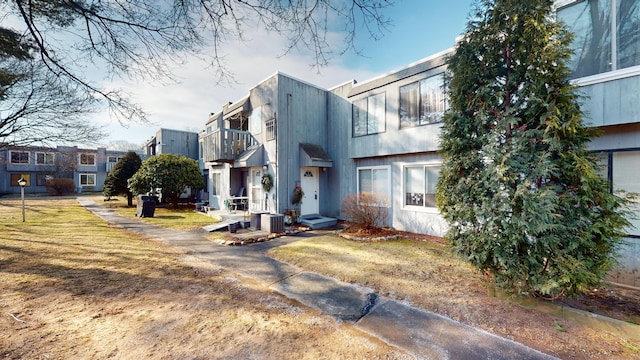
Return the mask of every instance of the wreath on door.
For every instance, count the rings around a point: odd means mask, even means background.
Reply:
[[[268,173],[266,173],[262,175],[261,181],[262,187],[265,192],[268,192],[272,189],[273,185],[273,180],[272,176]]]

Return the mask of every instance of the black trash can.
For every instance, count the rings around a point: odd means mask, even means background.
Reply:
[[[154,197],[145,195],[139,195],[137,199],[137,205],[136,216],[141,217],[153,217],[155,211],[156,201]]]

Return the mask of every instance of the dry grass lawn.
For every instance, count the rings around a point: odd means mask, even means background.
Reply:
[[[382,295],[405,301],[420,308],[441,314],[461,322],[522,343],[546,353],[565,359],[640,359],[640,342],[623,338],[550,315],[522,307],[511,302],[488,296],[484,279],[468,265],[449,253],[443,245],[422,241],[404,239],[382,242],[365,242],[351,241],[335,236],[323,236],[310,238],[270,250],[270,256],[297,266],[305,270],[316,272],[337,278],[346,282],[366,285]]]
[[[0,326],[0,357],[4,359],[177,359],[242,358],[269,359],[405,359],[407,355],[359,331],[351,325],[340,323],[283,297],[260,285],[160,244],[110,226],[81,207],[72,199],[48,198],[27,198],[26,223],[21,222],[19,200],[2,198],[0,202]]]
[[[121,215],[137,219],[155,225],[176,230],[186,231],[197,230],[204,226],[220,221],[220,220],[208,216],[200,212],[196,212],[191,208],[182,208],[174,209],[169,205],[166,207],[158,207],[155,209],[154,216],[150,218],[140,218],[136,217],[136,202],[134,198],[133,207],[127,207],[127,203],[126,198],[121,198],[113,199],[108,202],[104,202],[104,197],[100,196],[90,196],[89,198],[93,200],[98,204],[103,203],[105,207],[110,208],[117,213]]]

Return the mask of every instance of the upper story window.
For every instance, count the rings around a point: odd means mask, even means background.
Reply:
[[[276,138],[276,121],[274,117],[273,119],[267,120],[266,123],[266,140],[268,141],[277,139]]]
[[[36,154],[36,164],[39,165],[53,165],[54,163],[55,157],[55,153],[39,152],[37,153]]]
[[[120,157],[114,156],[108,156],[108,162],[111,163],[117,163],[119,161]]]
[[[441,121],[444,113],[448,106],[446,98],[444,83],[444,74],[440,74],[400,87],[400,128],[424,125],[439,122]]]
[[[82,165],[96,165],[95,158],[95,154],[84,153],[79,155],[79,164]]]
[[[353,102],[353,136],[355,137],[379,133],[386,131],[385,123],[386,103],[385,93],[380,94],[374,95]]]
[[[568,28],[574,35],[572,46],[574,53],[568,65],[573,69],[573,78],[578,78],[630,67],[640,65],[640,0],[588,0],[586,1],[577,1],[560,8],[557,12],[558,18],[566,24]]]
[[[10,160],[11,164],[29,164],[29,154],[31,154],[27,151],[11,151],[10,154]]]
[[[256,135],[261,133],[262,127],[262,112],[261,107],[256,107],[258,108],[253,109],[249,117],[249,130],[252,134]]]

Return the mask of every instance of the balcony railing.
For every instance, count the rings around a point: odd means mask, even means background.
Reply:
[[[206,162],[232,162],[238,158],[244,152],[250,147],[258,144],[250,132],[231,129],[219,129],[207,134],[203,136],[203,160]]]

